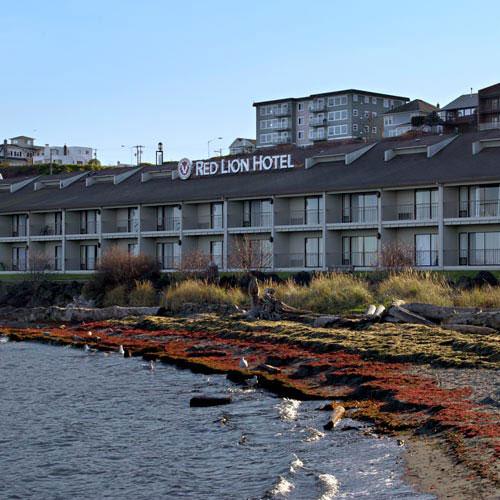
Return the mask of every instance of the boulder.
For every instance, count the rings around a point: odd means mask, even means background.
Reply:
[[[336,324],[339,321],[340,317],[338,316],[334,316],[330,315],[328,316],[320,316],[315,319],[313,325],[315,327],[325,327]]]
[[[202,396],[199,396],[191,398],[190,403],[190,407],[207,407],[225,405],[230,404],[232,401],[230,397],[218,397]]]

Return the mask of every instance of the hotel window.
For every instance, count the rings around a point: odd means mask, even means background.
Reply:
[[[97,245],[81,245],[80,248],[80,270],[95,270],[97,261]]]
[[[342,238],[342,265],[358,267],[373,267],[377,265],[377,240],[376,236],[349,236]]]
[[[377,127],[375,126],[373,127],[372,128],[372,133],[377,133]]]
[[[369,118],[370,116],[370,112],[368,111],[364,111],[364,118]]]
[[[210,244],[210,258],[211,262],[215,264],[220,268],[222,267],[223,253],[223,242],[221,241],[211,241]]]
[[[370,97],[368,96],[364,96],[364,102],[365,104],[369,104],[370,102]]]
[[[12,249],[12,271],[26,271],[28,262],[28,252],[27,247],[18,247],[14,246]]]
[[[383,107],[385,108],[389,108],[389,100],[387,99],[383,99]]]
[[[322,197],[315,196],[313,197],[306,197],[304,201],[305,215],[304,219],[306,225],[318,225],[322,223],[322,213],[323,201]]]
[[[482,186],[462,186],[459,191],[459,217],[496,217],[500,215],[500,190],[498,185],[480,187]]]
[[[211,203],[210,208],[210,229],[219,229],[223,228],[223,203]]]
[[[358,96],[357,94],[353,94],[352,98],[353,102],[358,102]]]
[[[181,214],[181,209],[177,206],[165,206],[157,207],[157,218],[156,231],[176,231],[180,230]]]
[[[334,126],[328,127],[328,135],[331,136],[335,136],[346,135],[347,133],[347,125],[336,125],[338,126]]]
[[[370,127],[367,125],[365,125],[364,128],[364,132],[368,133],[370,131]]]
[[[127,232],[138,232],[139,230],[139,225],[138,208],[134,207],[130,207],[132,208],[128,208],[127,228]]]
[[[330,107],[334,105],[334,97],[328,97],[327,101],[327,105]]]
[[[163,243],[157,243],[156,248],[156,254],[157,260],[159,264],[162,269],[175,269],[179,266],[180,262],[180,245],[176,242],[167,242]]]
[[[298,125],[303,125],[303,117],[299,117],[298,120]]]
[[[342,223],[376,223],[378,220],[378,198],[376,193],[368,193],[366,194],[344,194],[342,197]]]
[[[388,126],[393,124],[393,117],[391,116],[388,116],[384,117],[384,125],[387,126]]]
[[[298,103],[298,111],[303,111],[303,103]]]
[[[272,206],[270,200],[247,200],[243,202],[243,227],[266,227],[271,225],[272,211]]]
[[[372,97],[372,104],[376,104],[375,105],[377,104],[377,99],[376,97]]]
[[[334,113],[333,114],[333,120],[335,121],[346,120],[347,118],[347,110],[342,110],[338,111],[335,111],[328,114]],[[329,118],[330,120],[330,115]]]
[[[500,232],[481,232],[459,233],[459,265],[500,265]]]
[[[353,116],[356,116],[357,118],[358,114],[358,109],[354,108],[353,111]]]
[[[438,266],[438,234],[417,234],[415,237],[415,264],[418,266]]]
[[[431,190],[415,190],[415,220],[429,219],[433,219],[437,218],[438,202],[438,191],[435,189]]]
[[[12,216],[12,237],[22,237],[27,236],[28,218],[27,214],[18,214]]]
[[[358,130],[358,124],[353,124],[352,128],[354,132],[357,132]]]
[[[312,238],[305,238],[304,243],[305,259],[305,267],[312,267],[316,268],[318,267],[322,267],[322,238],[318,237],[314,237]]]
[[[304,139],[303,138],[303,132],[301,131],[299,131],[297,135],[297,138],[300,140]]]
[[[80,212],[80,234],[96,234],[98,231],[98,215],[97,210],[89,210]]]

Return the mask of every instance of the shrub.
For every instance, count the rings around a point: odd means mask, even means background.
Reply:
[[[186,303],[193,303],[199,305],[241,305],[245,303],[246,298],[242,291],[237,288],[230,288],[228,289],[200,280],[189,279],[174,285],[165,291],[162,300],[162,305],[173,312],[181,311]]]
[[[124,285],[120,285],[111,289],[105,293],[103,301],[103,306],[107,307],[115,305],[122,306],[127,306],[127,298],[126,300],[127,293],[126,289]]]
[[[130,293],[129,298],[129,303],[131,306],[154,307],[158,303],[156,290],[155,289],[150,281],[145,280],[143,281],[136,281],[135,285]]]
[[[452,290],[444,278],[430,273],[408,270],[398,274],[392,274],[385,280],[381,282],[378,288],[379,300],[387,302],[400,299],[410,302],[421,302],[444,306],[452,304]]]
[[[308,287],[299,286],[293,280],[289,280],[283,284],[280,284],[275,287],[277,297],[287,304],[297,308],[309,310],[320,313],[336,313],[350,311],[355,308],[369,304],[373,301],[372,295],[366,283],[352,275],[340,273],[332,273],[324,275],[315,276]]]
[[[463,290],[456,295],[455,300],[455,305],[462,307],[470,307],[493,308],[500,308],[500,288],[487,285],[481,287],[477,287],[470,290]]]

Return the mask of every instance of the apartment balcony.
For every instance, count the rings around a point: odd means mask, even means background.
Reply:
[[[278,137],[274,143],[277,144],[287,144],[291,142],[291,137]]]
[[[310,268],[314,269],[323,267],[323,255],[320,253],[281,253],[275,255],[275,268],[290,269],[299,268]]]
[[[321,104],[321,103],[316,102],[309,105],[309,111],[313,113],[321,112],[326,110],[326,103]]]
[[[313,127],[317,127],[326,126],[327,124],[327,120],[326,118],[322,118],[314,117],[309,120],[309,126]]]
[[[82,261],[76,258],[69,258],[65,260],[65,271],[95,271],[98,265],[98,259],[87,259],[86,261]]]
[[[329,225],[350,226],[357,226],[355,225],[373,227],[378,225],[379,212],[377,206],[371,207],[354,207],[340,211],[327,210],[327,222]]]
[[[484,222],[488,219],[496,223],[500,222],[500,200],[496,199],[497,200],[485,200],[456,203],[445,203],[444,208],[444,219],[462,219],[462,221],[446,221],[448,222],[469,223],[471,219],[478,219]]]
[[[482,131],[489,130],[500,129],[500,121],[493,121],[489,122],[483,121],[479,123],[479,130]]]
[[[18,227],[12,227],[12,228],[10,232],[3,232],[5,233],[0,236],[3,237],[22,238],[26,238],[28,233],[28,228],[27,224],[20,224],[16,226]]]
[[[33,238],[39,237],[43,237],[43,239],[48,239],[45,237],[56,236],[62,236],[62,224],[48,223],[50,224],[40,224],[32,225],[30,231],[30,236]]]
[[[291,123],[287,121],[282,123],[281,123],[274,127],[273,126],[273,130],[280,131],[287,130],[291,129]]]
[[[244,218],[242,214],[229,214],[229,229],[234,228],[257,229],[264,228],[269,230],[272,225],[272,212],[267,211],[265,212],[252,212],[249,220]]]
[[[398,225],[405,225],[405,223],[413,225],[425,225],[431,223],[432,225],[437,224],[438,212],[438,203],[425,203],[413,204],[403,204],[384,206],[383,209],[383,217],[384,225],[390,225],[388,223],[392,223]]]
[[[360,268],[376,268],[379,264],[379,255],[377,251],[364,251],[359,252],[353,251],[354,252],[339,254],[328,254],[328,262],[335,263],[340,262],[341,267]]]
[[[310,140],[314,141],[312,142],[326,141],[326,135],[323,131],[323,133],[314,133],[309,136]]]
[[[461,251],[457,250],[444,250],[444,265],[449,267],[454,266],[469,266],[478,267],[482,266],[486,267],[493,266],[500,266],[500,249],[478,249],[474,250],[465,250]]]
[[[141,223],[141,232],[163,232],[176,233],[180,231],[181,227],[181,217],[171,217],[163,219],[164,220],[160,222],[156,220],[143,219]]]
[[[104,220],[102,222],[102,232],[108,234],[138,233],[140,224],[138,218],[128,218],[124,219],[117,219],[116,221]]]
[[[192,230],[215,231],[223,231],[223,215],[208,215],[206,216],[200,216],[191,218],[187,218],[184,220],[183,229],[186,230]]]
[[[290,116],[291,114],[291,108],[289,107],[285,107],[287,108],[281,108],[273,114],[277,117]]]
[[[279,226],[297,226],[304,227],[307,229],[312,227],[315,228],[323,224],[324,212],[322,209],[303,209],[301,210],[294,210],[278,212],[276,215],[276,220],[275,224]]]

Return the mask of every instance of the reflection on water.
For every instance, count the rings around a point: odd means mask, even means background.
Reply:
[[[202,376],[157,363],[155,371],[141,360],[31,343],[0,342],[0,498],[117,498],[149,499],[153,498],[234,499],[287,498],[293,499],[368,498],[429,499],[433,497],[416,493],[402,481],[401,449],[393,439],[368,437],[355,430],[341,431],[342,426],[356,424],[347,419],[333,432],[320,432],[327,415],[314,409],[320,404],[279,398],[259,389],[235,387],[221,375]],[[232,405],[210,408],[189,408],[189,399],[196,394],[219,395],[229,393],[233,399]]]

